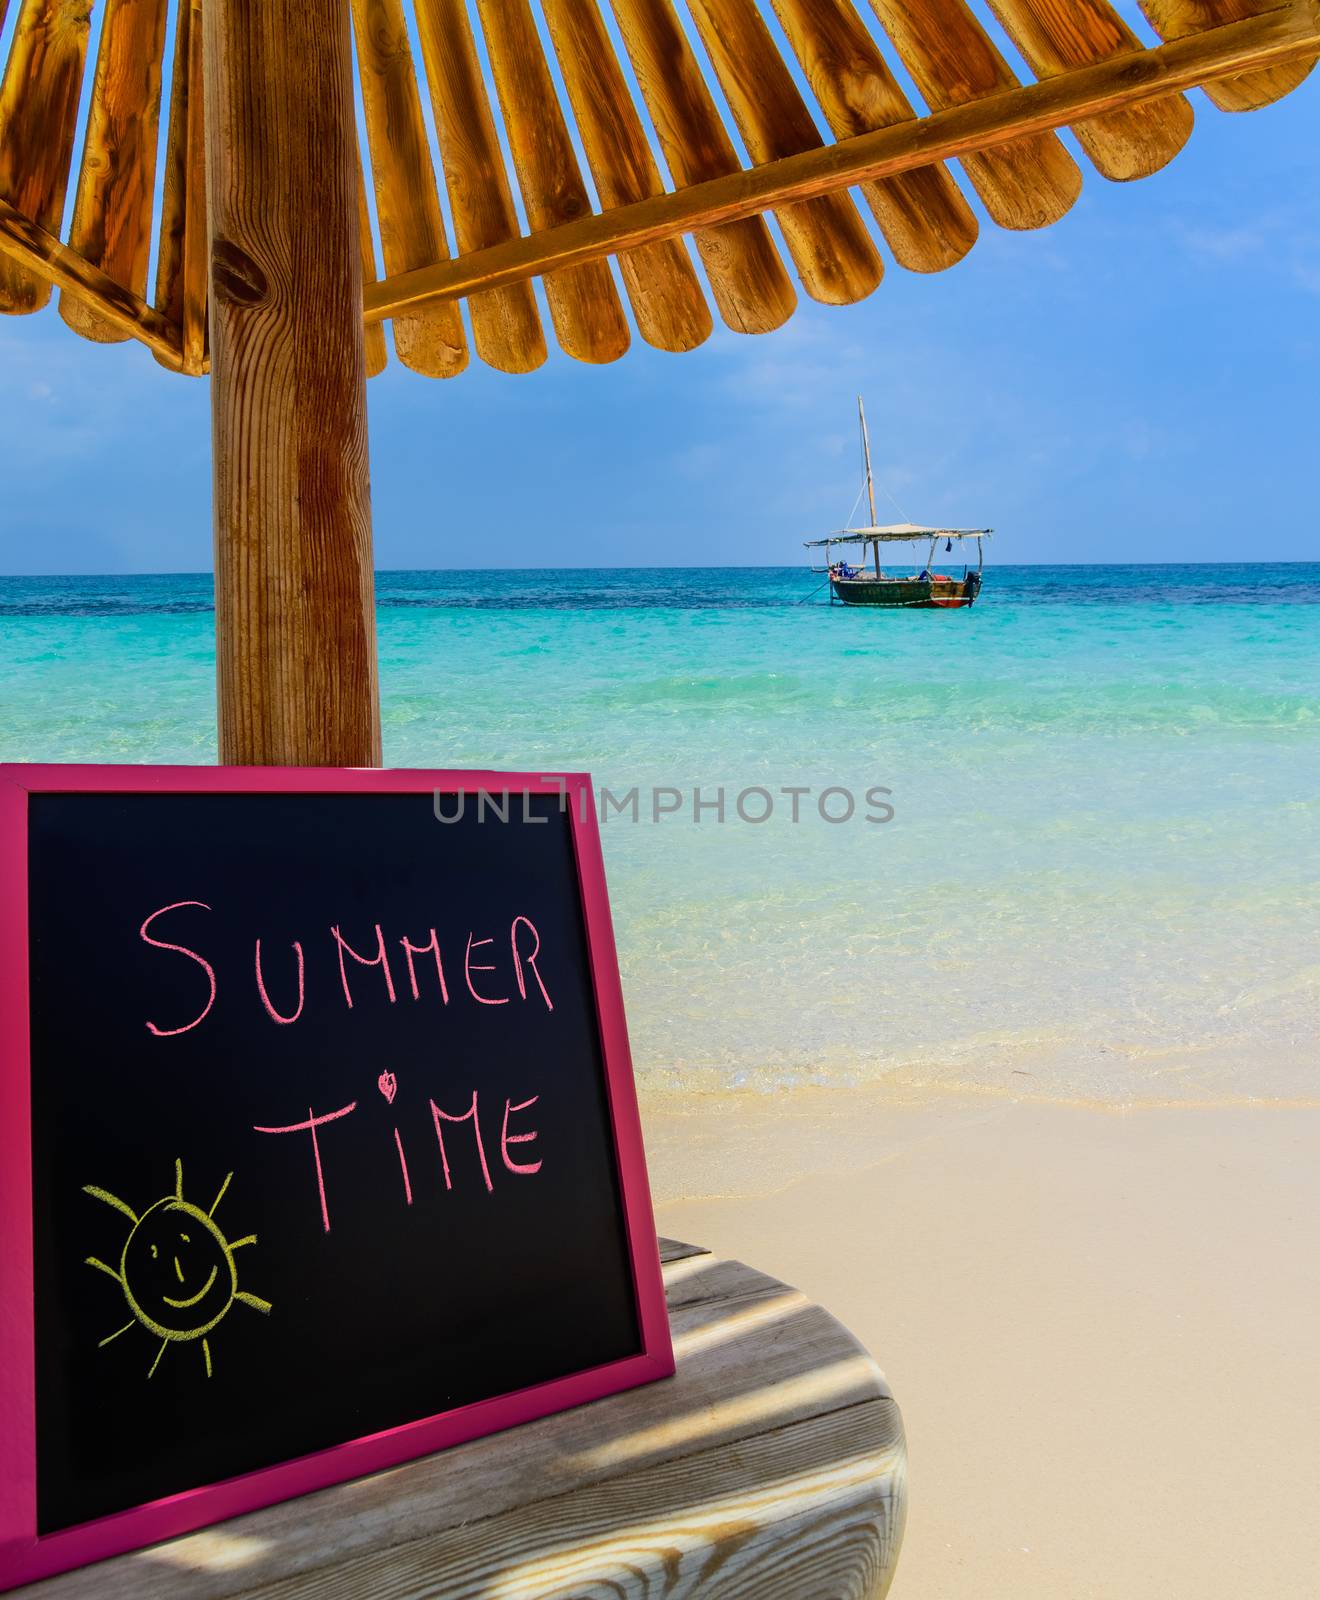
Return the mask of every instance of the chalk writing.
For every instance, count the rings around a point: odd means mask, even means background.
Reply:
[[[284,1126],[254,1126],[254,1131],[269,1134],[281,1134],[310,1131],[324,1232],[330,1232],[330,1225],[325,1183],[317,1131],[318,1127],[347,1116],[356,1110],[356,1101],[335,1111],[318,1115],[309,1107],[307,1120]]]
[[[487,1193],[494,1190],[486,1158],[478,1114],[478,1092],[474,1089],[470,1109],[456,1116],[441,1110],[433,1100],[429,1101],[433,1117],[436,1135],[440,1151],[446,1189],[452,1191],[453,1185],[442,1125],[446,1122],[458,1124],[471,1120],[474,1140]]]
[[[255,978],[261,1002],[270,1018],[278,1024],[289,1024],[295,1022],[301,1014],[305,1003],[305,966],[302,943],[294,941],[292,947],[297,957],[297,978],[298,996],[297,1009],[289,1016],[278,1011],[271,1001],[264,980],[261,955],[261,939],[255,940]]]
[[[480,1094],[475,1088],[462,1111],[443,1108],[433,1099],[427,1099],[439,1157],[439,1179],[447,1193],[481,1185],[488,1194],[494,1191],[495,1181],[487,1151],[487,1134],[483,1125]],[[485,1113],[492,1141],[497,1125],[501,1169],[517,1178],[531,1178],[542,1171],[543,1159],[517,1160],[514,1153],[518,1146],[533,1144],[539,1138],[539,1130],[522,1125],[522,1131],[511,1131],[510,1119],[530,1111],[540,1100],[539,1094],[517,1102],[505,1097],[501,1114],[492,1110]],[[359,1104],[355,1101],[332,1111],[318,1113],[309,1106],[306,1118],[284,1125],[253,1125],[256,1132],[266,1134],[310,1134],[317,1199],[323,1231],[331,1232],[327,1177],[317,1130],[355,1114]],[[414,1205],[413,1178],[398,1124],[390,1129],[400,1175],[404,1204]],[[393,1104],[399,1086],[395,1073],[382,1071],[376,1083],[387,1103]],[[469,1147],[475,1156],[475,1162],[465,1152]]]
[[[402,949],[407,973],[407,993],[415,1003],[450,1006],[451,997],[439,935],[432,925],[425,943],[416,943],[406,934],[394,940],[377,921],[353,933],[334,923],[326,931],[336,959],[337,985],[322,972],[319,985],[310,981],[308,967],[325,961],[325,946],[291,939],[292,969],[287,958],[264,958],[262,937],[253,938],[250,974],[261,1011],[273,1023],[284,1028],[296,1023],[336,990],[346,1010],[373,1002],[394,1005],[401,998],[389,952],[394,943]],[[463,984],[456,993],[485,1008],[509,1005],[515,988],[518,1002],[554,1012],[554,1001],[539,964],[543,949],[540,933],[530,916],[518,914],[509,921],[507,937],[468,929],[462,954]],[[206,1001],[191,1019],[173,1026],[144,1018],[147,1031],[161,1040],[192,1032],[211,1016],[221,998],[222,986],[216,963],[196,949],[148,930],[160,919],[190,913],[189,928],[198,926],[197,913],[213,913],[210,903],[185,899],[157,908],[142,921],[138,935],[148,947],[188,959],[206,976]],[[180,986],[178,965],[161,968],[161,980],[171,990]],[[425,983],[427,967],[416,959],[429,956],[434,960],[436,987]],[[272,996],[267,967],[275,966],[279,1005]],[[356,968],[378,968],[375,979],[359,973],[351,980]],[[232,973],[223,985],[226,996],[233,993]]]
[[[208,912],[211,906],[199,901],[181,901],[165,906],[148,916],[141,925],[140,936],[146,943],[156,948],[180,954],[197,963],[205,972],[209,981],[209,997],[203,1010],[192,1021],[175,1028],[162,1028],[150,1020],[145,1023],[148,1031],[159,1037],[168,1037],[187,1032],[200,1024],[210,1012],[217,996],[217,982],[214,968],[201,956],[184,946],[156,939],[147,933],[148,926],[159,917],[169,912],[188,907],[197,907]]]

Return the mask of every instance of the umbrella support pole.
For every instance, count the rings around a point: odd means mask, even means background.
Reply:
[[[368,467],[357,162],[348,0],[207,0],[205,7],[206,172],[211,227],[210,298],[219,745],[226,764],[377,765],[381,762]]]

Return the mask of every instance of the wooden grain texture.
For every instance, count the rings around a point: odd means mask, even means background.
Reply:
[[[798,1292],[746,1266],[667,1241],[664,1272],[677,1360],[676,1377],[310,1496],[22,1591],[34,1600],[333,1600],[369,1595],[378,1600],[605,1600],[816,1600],[869,1600],[886,1592],[897,1561],[906,1495],[904,1447],[899,1413],[879,1368],[834,1319]]]
[[[891,1484],[901,1436],[894,1402],[877,1400],[840,1413],[787,1426],[770,1439],[755,1438],[736,1449],[638,1470],[622,1480],[574,1491],[564,1503],[544,1502],[513,1518],[488,1521],[362,1555],[307,1578],[285,1580],[264,1591],[263,1600],[415,1600],[490,1600],[493,1581],[501,1600],[583,1600],[583,1596],[685,1600],[867,1600],[887,1592],[901,1532]]]
[[[575,120],[603,210],[664,193],[664,186],[595,0],[542,0],[542,6]],[[685,351],[699,346],[712,332],[712,318],[683,242],[675,238],[620,255],[618,262],[639,332],[648,343],[666,351]]]
[[[1142,48],[1141,42],[1106,0],[988,0],[1001,23],[1038,77],[1047,77]],[[1072,130],[1100,174],[1114,181],[1127,181],[1147,176],[1165,166],[1182,148],[1192,132],[1193,110],[1184,96],[1177,95],[1135,106],[1077,124]]]
[[[201,14],[201,0],[189,0],[188,51],[188,95],[186,137],[185,213],[182,258],[181,302],[178,320],[184,372],[190,375],[202,374],[207,364],[209,280],[209,231],[205,171],[204,65],[203,60],[204,31]]]
[[[170,80],[170,99],[162,181],[162,201],[157,233],[157,263],[154,305],[176,325],[181,323],[183,262],[187,214],[188,154],[188,107],[195,85],[190,82],[190,38],[193,16],[191,0],[176,0],[174,51]]]
[[[927,103],[934,110],[943,110],[1014,90],[1019,82],[963,0],[871,0],[876,13]],[[1008,229],[1032,229],[1050,224],[1066,213],[1081,191],[1081,172],[1054,133],[1029,135],[997,148],[973,152],[963,158],[963,167],[994,221]]]
[[[48,234],[58,236],[62,222],[88,38],[91,0],[25,0],[17,18],[0,94],[0,197]],[[50,298],[50,282],[34,274],[9,255],[0,257],[0,312],[25,315],[43,307]]]
[[[536,233],[590,214],[591,206],[527,0],[476,0],[507,137],[531,231]],[[606,363],[620,358],[627,350],[631,337],[607,262],[597,261],[545,275],[544,286],[557,339],[564,352],[583,362]]]
[[[913,108],[849,0],[773,0],[777,16],[835,136],[844,138],[915,118]],[[976,217],[947,168],[939,163],[862,186],[862,191],[899,265],[918,272],[940,271],[960,261],[978,237]]]
[[[659,1257],[663,1265],[698,1256],[709,1255],[710,1251],[705,1246],[695,1245],[661,1236],[657,1241]]]
[[[367,286],[377,281],[374,242],[366,194],[365,177],[359,164],[357,178],[358,214],[360,246],[364,292]],[[364,355],[365,375],[369,379],[380,374],[387,366],[388,356],[384,327],[380,322],[365,326],[364,341]],[[396,335],[400,321],[415,321],[420,319],[399,319],[395,321]]]
[[[64,295],[80,299],[92,313],[115,329],[117,338],[137,338],[173,370],[181,370],[178,327],[59,241],[56,235],[46,232],[6,201],[0,200],[0,257],[13,262],[37,278],[59,288]]]
[[[152,239],[152,219],[166,17],[166,0],[106,0],[69,239],[69,246],[135,295],[145,296]],[[84,302],[61,293],[59,311],[64,320],[85,338],[112,343],[124,337],[121,331],[89,310]]]
[[[386,273],[400,272],[448,259],[449,253],[401,0],[352,0],[354,31],[376,209]],[[465,369],[468,357],[461,315],[457,305],[440,305],[419,316],[396,318],[393,329],[396,352],[403,365],[428,377],[450,377]]]
[[[517,238],[519,231],[512,196],[463,0],[415,0],[415,12],[459,253],[475,252]],[[509,373],[530,372],[546,360],[546,345],[531,284],[521,282],[471,295],[469,306],[476,352],[486,364]]]
[[[691,12],[753,163],[760,164],[823,145],[820,134],[752,0],[688,0]],[[827,304],[849,304],[869,296],[881,281],[882,263],[848,194],[842,191],[776,210],[776,216],[805,289],[812,298]]]
[[[206,175],[211,229],[211,344],[217,649],[220,758],[223,763],[368,766],[380,761],[365,395],[359,190],[348,7],[339,0],[205,0]]]
[[[741,166],[670,0],[612,0],[613,11],[674,184],[680,188],[738,172]],[[722,320],[735,331],[760,334],[780,326],[793,313],[796,295],[763,218],[748,215],[725,227],[697,229],[693,237]]]
[[[1161,38],[1172,40],[1274,9],[1279,0],[1141,0],[1141,8]],[[1320,56],[1314,54],[1290,63],[1219,80],[1205,86],[1205,93],[1219,109],[1230,112],[1253,110],[1275,102],[1294,90],[1310,73]]]
[[[206,365],[206,319],[208,267],[204,145],[204,105],[200,0],[179,0],[176,16],[175,44],[158,250],[155,307],[179,328],[184,373],[201,375]]]
[[[787,201],[807,198],[852,184],[890,177],[941,160],[963,157],[1221,77],[1274,66],[1313,53],[1320,44],[1320,4],[1315,0],[1299,0],[1288,7],[1167,44],[1131,57],[1121,57],[903,124],[883,128],[759,167],[694,184],[673,193],[564,226],[538,238],[519,240],[380,284],[366,298],[369,321],[414,306],[520,280],[554,265],[573,263],[756,214]]]

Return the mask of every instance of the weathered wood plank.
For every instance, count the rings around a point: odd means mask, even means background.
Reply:
[[[665,1272],[678,1367],[676,1377],[429,1457],[34,1587],[31,1600],[214,1600],[350,1594],[489,1597],[497,1573],[501,1594],[578,1597],[603,1592],[653,1595],[655,1548],[669,1548],[677,1586],[663,1593],[724,1596],[872,1593],[852,1581],[885,1582],[892,1571],[903,1501],[902,1436],[896,1408],[877,1366],[836,1321],[804,1296],[754,1269],[674,1243]]]
[[[155,299],[156,308],[180,329],[183,372],[198,376],[205,368],[207,279],[208,275],[204,147],[204,106],[200,0],[179,0],[176,19],[175,45],[159,239]]]
[[[662,1264],[680,1260],[695,1256],[706,1255],[710,1253],[706,1247],[689,1244],[664,1237],[660,1237],[657,1242]]]
[[[496,1573],[500,1600],[572,1600],[608,1595],[617,1600],[820,1600],[871,1600],[888,1592],[903,1526],[903,1446],[901,1425],[894,1402],[877,1399],[828,1416],[811,1418],[767,1436],[636,1471],[604,1484],[574,1490],[566,1500],[542,1502],[507,1515],[345,1559],[316,1572],[258,1590],[262,1600],[428,1600],[489,1600]]]
[[[352,0],[353,20],[369,154],[385,271],[392,274],[448,258],[449,254],[401,0]],[[460,311],[456,305],[438,305],[418,316],[396,318],[392,332],[398,357],[405,366],[431,377],[452,377],[467,366],[467,349]]]
[[[211,234],[211,335],[218,695],[220,759],[227,764],[369,766],[380,761],[366,421],[358,169],[348,8],[338,0],[205,0],[206,173]]]
[[[553,266],[582,261],[658,239],[754,215],[784,202],[807,198],[849,184],[890,177],[936,161],[966,156],[1224,76],[1265,68],[1314,52],[1320,45],[1320,4],[1315,0],[1298,0],[1279,10],[1007,92],[753,168],[689,186],[674,193],[561,227],[537,238],[518,241],[384,282],[371,290],[365,306],[369,321],[436,298],[453,298],[481,288],[518,281]]]
[[[688,0],[691,11],[752,161],[759,164],[820,146],[824,143],[752,0]],[[884,269],[848,193],[840,191],[795,205],[778,208],[775,213],[805,290],[814,299],[829,304],[849,304],[865,298],[878,286]]]
[[[1142,48],[1138,38],[1106,0],[988,0],[993,10],[1038,77],[1047,77]],[[1193,129],[1192,105],[1180,94],[1132,106],[1077,124],[1072,130],[1100,174],[1116,182],[1146,177],[1166,165],[1182,149]]]
[[[847,0],[773,0],[778,18],[836,138],[845,138],[911,119],[916,115],[866,27]],[[897,261],[909,270],[928,272],[943,270],[961,260],[978,237],[976,217],[944,164],[934,164],[860,187]]]
[[[89,0],[25,0],[16,22],[0,95],[0,197],[47,234],[58,236],[63,214],[89,30]],[[50,280],[31,272],[10,255],[0,256],[0,313],[27,314],[39,310],[50,298]]]
[[[180,370],[179,330],[162,315],[27,218],[6,201],[0,200],[0,256],[17,263],[26,271],[59,288],[64,295],[79,298],[93,314],[117,330],[116,337],[139,339],[170,368]]]
[[[532,233],[591,214],[591,205],[559,105],[527,0],[476,0],[509,144]],[[631,339],[607,262],[595,261],[545,275],[544,286],[558,342],[566,353],[583,362],[608,363],[624,355]]]
[[[508,180],[463,0],[415,0],[415,13],[460,256],[518,239],[519,232]],[[531,283],[520,281],[471,294],[469,309],[477,353],[489,366],[512,373],[532,371],[546,360],[546,347]]]
[[[1240,19],[1259,15],[1274,9],[1278,0],[1140,0],[1142,10],[1161,39],[1176,40]],[[1296,88],[1311,72],[1320,56],[1314,54],[1289,62],[1218,79],[1205,85],[1206,94],[1221,111],[1236,112],[1257,109],[1279,100]]]
[[[706,1250],[692,1255],[664,1263],[662,1267],[667,1303],[672,1316],[681,1310],[705,1304],[728,1303],[767,1294],[783,1295],[783,1286],[777,1280],[739,1261],[722,1258]]]
[[[152,238],[152,218],[166,17],[165,0],[106,0],[69,240],[70,247],[136,296],[145,296]],[[61,317],[81,336],[101,342],[114,342],[126,337],[121,329],[92,312],[84,301],[61,293],[59,308]]]
[[[963,0],[872,0],[872,6],[926,101],[936,112],[1009,92],[1018,87],[1018,80]],[[971,152],[962,158],[964,168],[990,214],[999,225],[1012,229],[1033,229],[1053,223],[1071,207],[1081,190],[1081,172],[1054,133],[1032,133],[993,149]]]
[[[612,7],[671,176],[679,189],[738,172],[739,161],[670,0],[612,0]],[[748,213],[727,227],[698,229],[693,236],[721,317],[730,328],[747,333],[767,332],[781,325],[792,314],[797,298],[763,219]]]
[[[543,0],[543,8],[573,113],[603,210],[664,193],[664,186],[595,0]],[[686,351],[701,345],[713,329],[711,316],[682,240],[675,238],[619,255],[618,262],[639,331],[649,344],[668,351]]]

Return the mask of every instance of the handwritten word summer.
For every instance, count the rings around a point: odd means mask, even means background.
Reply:
[[[354,931],[331,925],[306,952],[300,939],[278,952],[264,951],[260,936],[253,939],[253,965],[246,980],[272,1024],[291,1025],[300,1020],[307,1002],[307,966],[313,958],[329,970],[320,982],[350,1010],[371,994],[392,1004],[427,1001],[448,1006],[452,1000],[489,1007],[525,1002],[554,1011],[553,1000],[537,964],[542,941],[534,923],[525,915],[515,915],[506,928],[468,932],[460,954],[442,949],[435,927],[428,928],[419,942],[395,929],[388,938],[379,922]],[[185,1018],[163,1016],[145,1021],[146,1030],[160,1039],[178,1036],[199,1027],[215,1008],[221,987],[216,965],[205,953],[205,916],[213,908],[203,901],[183,900],[160,907],[145,918],[138,932],[145,944],[168,955],[172,962],[185,958],[204,974],[210,992],[196,1014]],[[202,948],[179,941],[184,932]]]

